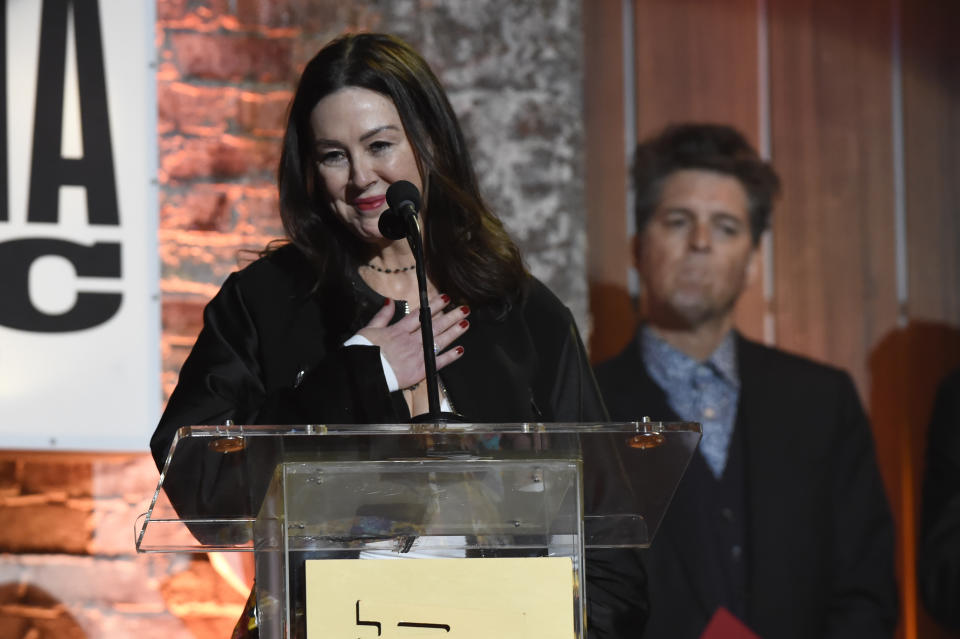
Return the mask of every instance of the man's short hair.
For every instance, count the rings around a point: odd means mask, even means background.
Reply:
[[[636,151],[633,172],[636,200],[635,210],[637,233],[641,234],[659,204],[663,183],[675,171],[690,169],[709,170],[735,177],[743,186],[748,198],[749,218],[752,241],[756,245],[768,225],[774,199],[780,191],[780,180],[770,164],[762,160],[740,132],[730,126],[713,124],[677,124],[668,126],[657,135],[639,144]]]

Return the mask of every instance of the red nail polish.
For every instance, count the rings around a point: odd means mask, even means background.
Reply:
[[[449,303],[451,298],[447,295],[446,294],[442,294],[441,297],[441,299],[445,305],[446,304]]]
[[[457,346],[455,349],[455,350],[458,355],[462,355],[464,351],[464,348],[461,346]]]
[[[383,307],[384,305],[385,307],[391,304],[392,300],[390,298],[386,298],[384,301]]]
[[[459,322],[459,326],[464,329],[465,329],[469,326],[469,322],[466,320],[462,320]]]
[[[461,312],[465,315],[469,314],[470,311],[469,306],[465,305],[460,307]]]

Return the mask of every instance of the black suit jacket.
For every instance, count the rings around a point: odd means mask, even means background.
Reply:
[[[765,639],[821,637],[891,637],[897,619],[893,526],[876,463],[871,431],[851,380],[844,372],[737,337],[737,353],[741,387],[736,426],[743,438],[746,481],[746,537],[747,585],[746,623]],[[644,637],[679,639],[698,637],[719,604],[709,573],[710,532],[690,525],[696,487],[687,474],[683,479],[645,558],[652,611]],[[598,380],[612,420],[635,420],[646,414],[655,420],[677,420],[662,391],[648,375],[642,361],[637,339],[618,356],[596,368]]]

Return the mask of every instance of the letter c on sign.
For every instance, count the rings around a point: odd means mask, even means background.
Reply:
[[[122,293],[90,292],[78,292],[74,306],[64,313],[55,315],[44,313],[36,308],[29,295],[29,272],[34,261],[41,257],[52,255],[60,256],[70,261],[78,277],[121,278],[121,251],[118,243],[97,243],[87,246],[59,239],[29,238],[6,241],[0,244],[0,325],[19,330],[35,332],[66,332],[84,330],[106,322],[118,311],[122,300]]]

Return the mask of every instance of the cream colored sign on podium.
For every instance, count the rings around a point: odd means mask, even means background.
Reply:
[[[574,577],[570,557],[550,558],[478,558],[399,560],[311,560],[306,562],[307,639],[556,639],[575,638],[573,609]]]

